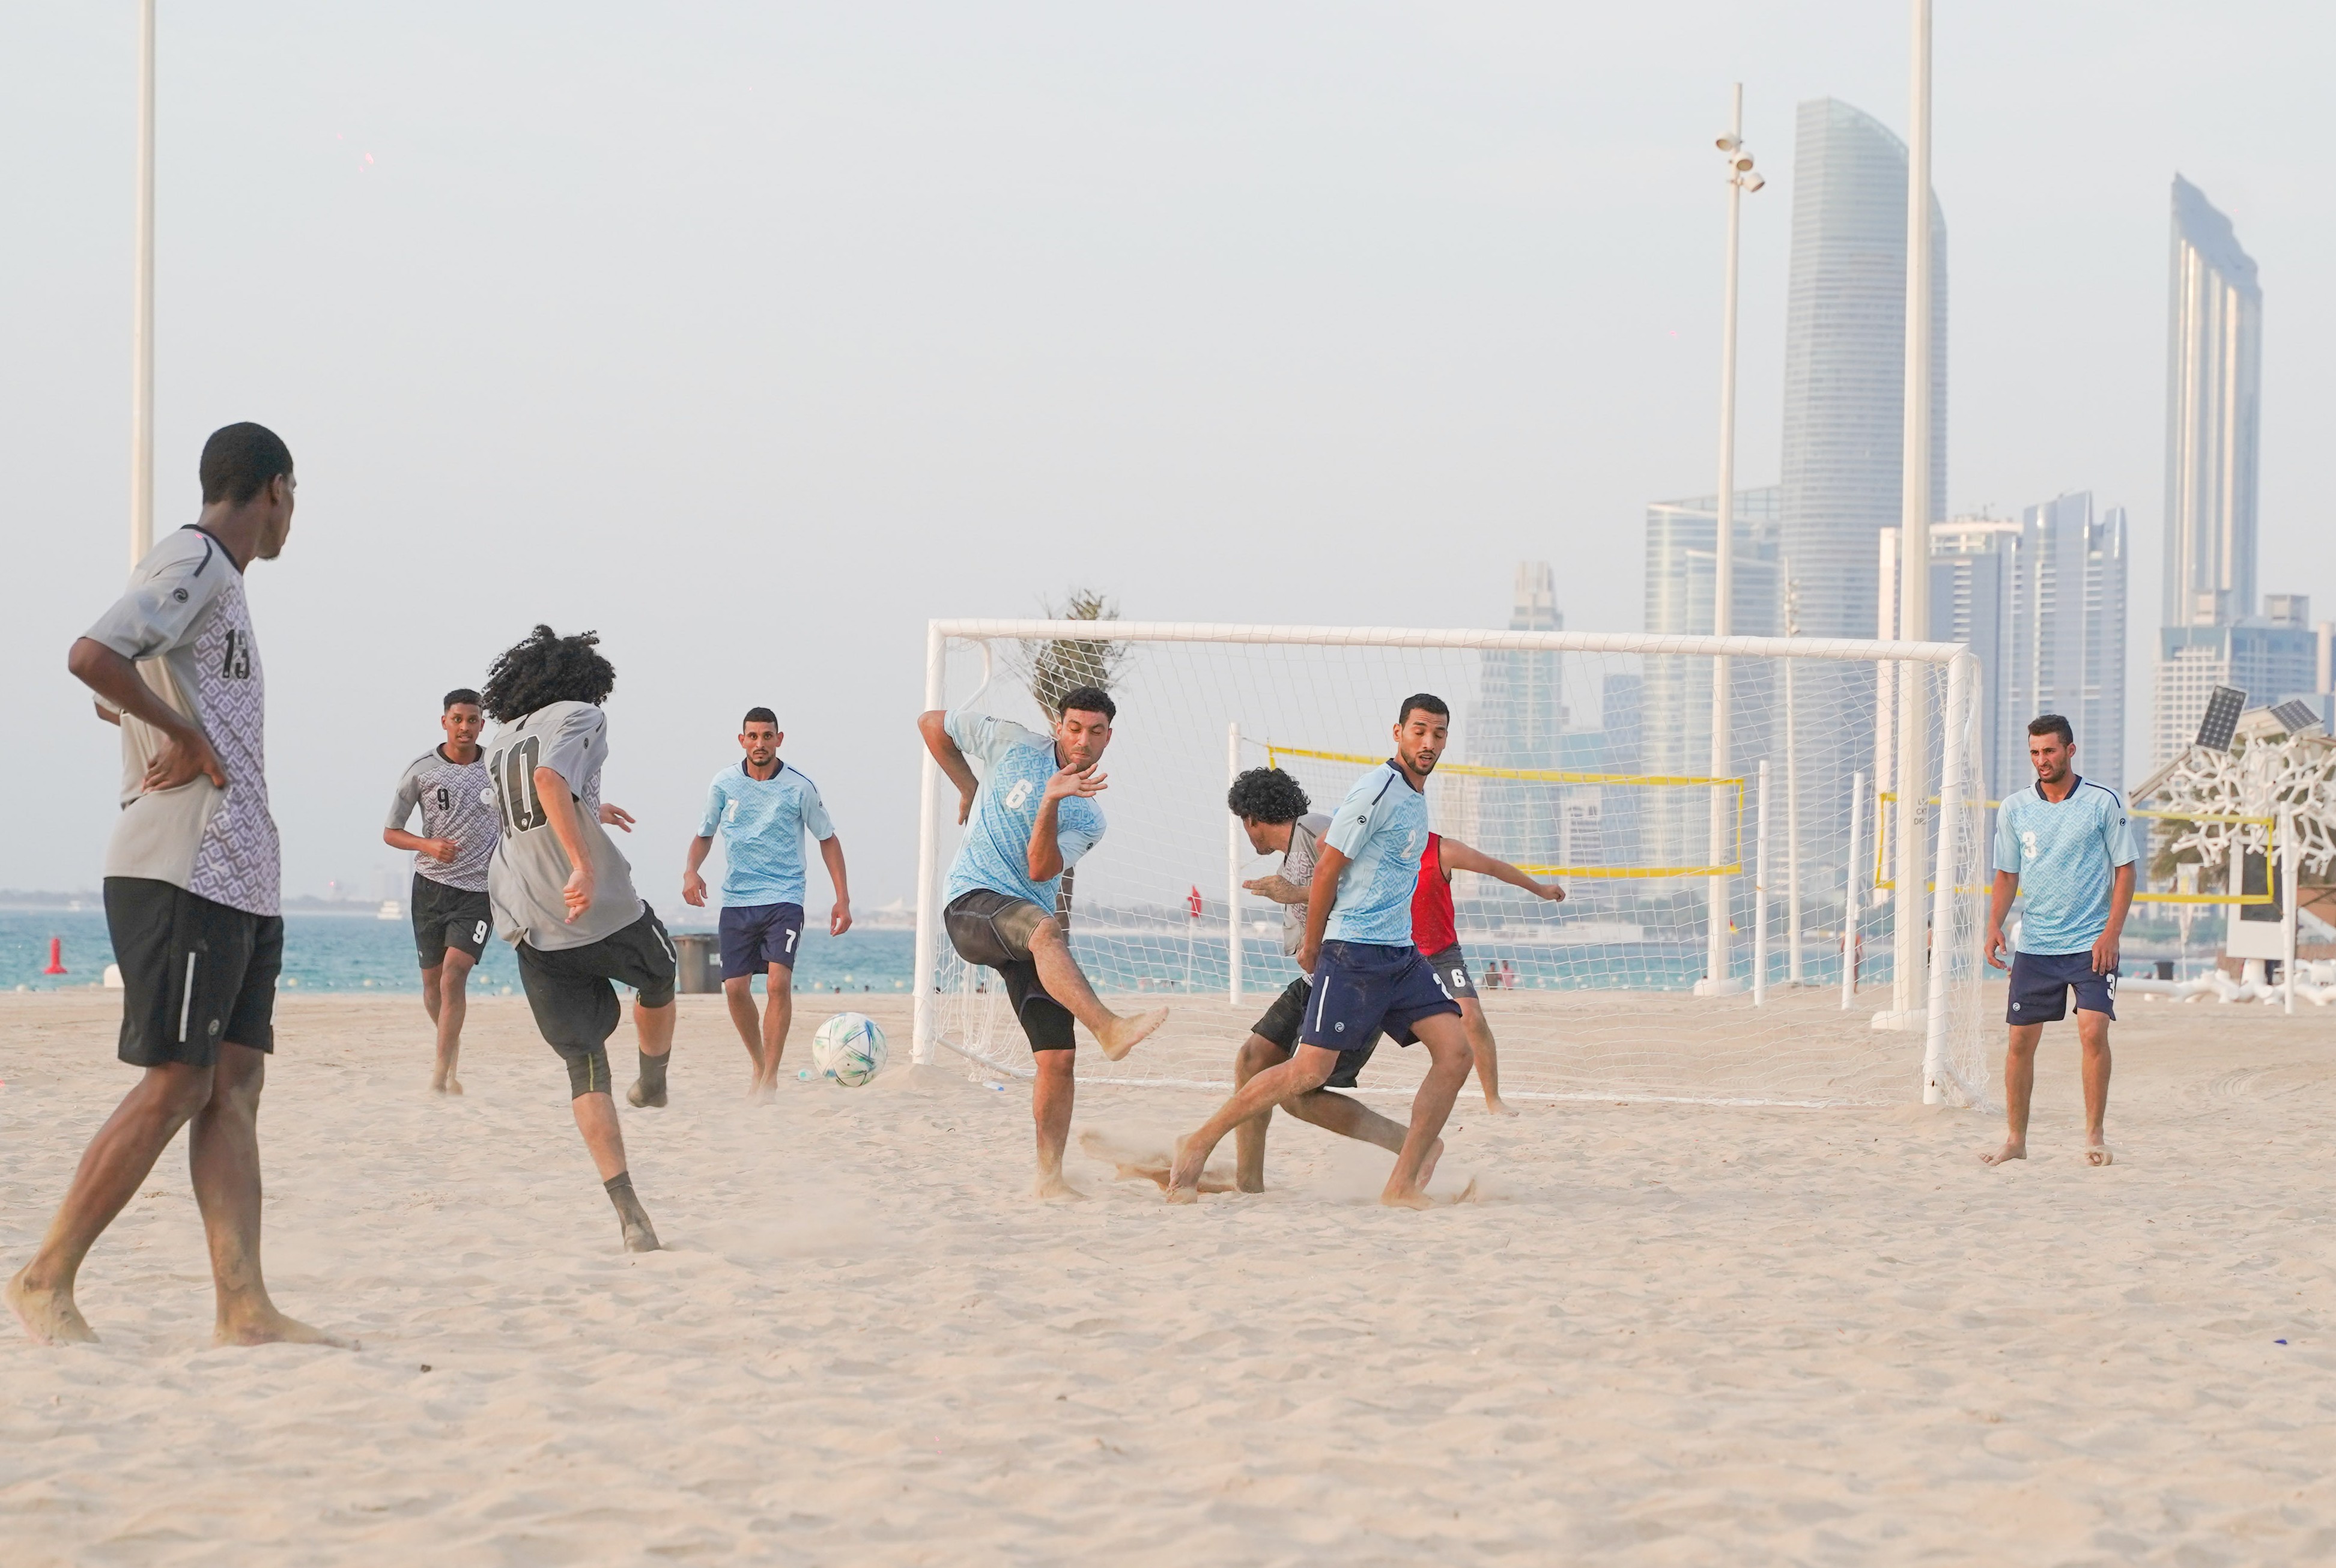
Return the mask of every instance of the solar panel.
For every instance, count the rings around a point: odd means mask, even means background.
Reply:
[[[2316,732],[2323,728],[2321,716],[2316,706],[2301,698],[2292,698],[2273,706],[2270,711],[2290,735],[2300,735]]]
[[[2204,748],[2228,752],[2248,695],[2242,689],[2217,685],[2212,691],[2198,729],[2195,744]]]

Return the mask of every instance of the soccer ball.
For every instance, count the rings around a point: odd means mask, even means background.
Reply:
[[[847,1012],[832,1017],[817,1029],[812,1044],[813,1063],[821,1076],[844,1086],[860,1086],[879,1075],[887,1064],[888,1050],[886,1037],[875,1021],[862,1014]]]

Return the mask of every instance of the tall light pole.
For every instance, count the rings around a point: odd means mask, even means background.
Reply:
[[[1929,639],[1929,531],[1931,517],[1932,317],[1931,191],[1931,0],[1912,0],[1912,45],[1908,160],[1905,342],[1898,638],[1905,641]],[[1899,671],[1897,790],[1893,1008],[1878,1023],[1908,1029],[1923,1027],[1928,962],[1925,871],[1928,822],[1927,665],[1902,660]]]
[[[130,545],[132,565],[143,559],[152,547],[153,475],[155,146],[155,0],[140,0],[139,112],[136,186],[133,331],[133,387],[131,424]]]
[[[1734,466],[1740,210],[1742,195],[1764,186],[1742,141],[1742,86],[1733,87],[1730,130],[1716,142],[1726,161],[1728,199],[1725,271],[1713,633],[1720,637],[1732,636]],[[1730,975],[1729,911],[1730,879],[1717,869],[1728,864],[1729,789],[1716,782],[1710,787],[1708,855],[1708,946],[1706,976],[1694,986],[1696,995],[1728,995],[1743,989]],[[1725,777],[1730,765],[1730,660],[1722,654],[1714,658],[1712,735],[1709,776],[1716,781]]]

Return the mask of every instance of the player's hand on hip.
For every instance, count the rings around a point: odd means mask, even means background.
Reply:
[[[853,920],[847,901],[839,901],[833,905],[831,914],[830,932],[832,936],[841,936],[851,929]]]
[[[2009,950],[2000,928],[1990,928],[1987,933],[1986,945],[1988,961],[1991,966],[2000,969],[2008,969],[2009,964],[1999,955],[2008,953]]]
[[[1074,796],[1090,797],[1102,792],[1107,787],[1106,775],[1095,769],[1080,770],[1074,767],[1066,767],[1056,774],[1048,781],[1044,793],[1046,799],[1058,800]]]
[[[459,845],[456,841],[449,839],[425,840],[423,848],[431,857],[443,864],[451,864],[455,859],[459,852]]]
[[[165,733],[161,745],[145,774],[141,787],[148,793],[180,788],[200,774],[208,777],[214,785],[224,790],[229,781],[206,736],[200,730],[190,727],[180,733]]]
[[[960,826],[968,821],[978,791],[974,790],[961,790],[957,821]]]
[[[589,909],[593,899],[595,880],[589,865],[579,865],[572,871],[562,890],[562,897],[569,911],[565,919],[569,924]]]
[[[703,907],[706,897],[707,888],[704,878],[696,872],[685,872],[682,882],[682,897],[686,904],[695,907]]]
[[[2117,938],[2105,932],[2093,945],[2091,956],[2093,972],[2099,974],[2112,974],[2117,969],[2120,955],[2120,943]]]
[[[617,827],[629,833],[636,819],[629,813],[616,805],[604,803],[599,810],[599,820],[602,825]]]

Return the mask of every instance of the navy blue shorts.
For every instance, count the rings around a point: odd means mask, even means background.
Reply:
[[[2078,1010],[2096,1011],[2113,1019],[2117,975],[2094,973],[2090,951],[2069,954],[2046,955],[2015,952],[2011,967],[2007,1020],[2011,1025],[2031,1025],[2061,1020],[2066,1017],[2068,991],[2074,989]]]
[[[1405,1047],[1416,1041],[1414,1025],[1422,1018],[1440,1014],[1459,1016],[1460,1010],[1422,954],[1407,943],[1399,946],[1330,941],[1324,943],[1313,978],[1313,990],[1299,1035],[1300,1043],[1344,1052],[1367,1050],[1381,1030]]]
[[[793,969],[805,914],[800,903],[775,904],[724,908],[720,912],[718,928],[724,980],[765,974],[768,965],[776,964]]]

